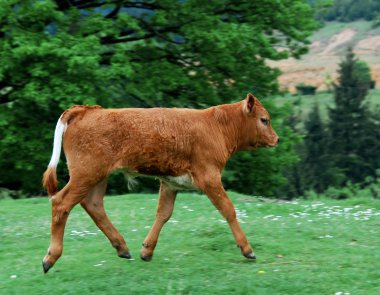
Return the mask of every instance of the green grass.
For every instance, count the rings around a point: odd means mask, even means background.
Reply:
[[[369,31],[374,30],[372,27],[372,22],[368,21],[361,20],[357,21],[345,23],[341,22],[328,22],[317,31],[313,35],[311,39],[314,41],[318,40],[319,41],[324,41],[330,38],[334,35],[339,33],[346,29],[351,29],[357,31],[355,38],[360,40],[363,34]]]
[[[323,41],[340,32],[345,29],[346,29],[347,25],[346,23],[338,22],[328,22],[324,25],[312,35],[311,39],[313,40],[311,41],[317,41],[315,40]],[[351,22],[350,25],[352,24]]]
[[[339,292],[354,294],[380,294],[380,202],[372,199],[297,201],[290,203],[266,203],[239,194],[231,193],[231,197],[238,211],[242,226],[255,250],[258,260],[252,263],[240,255],[227,225],[205,196],[190,194],[179,194],[172,220],[163,229],[153,260],[149,263],[139,260],[140,246],[154,220],[156,201],[156,195],[129,195],[105,198],[106,208],[112,221],[126,239],[135,260],[130,261],[118,258],[108,241],[80,207],[74,208],[66,228],[64,254],[47,275],[43,274],[41,262],[49,244],[50,206],[48,199],[0,200],[0,294],[255,294],[335,294]]]

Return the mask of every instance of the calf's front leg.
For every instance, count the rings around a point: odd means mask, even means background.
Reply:
[[[236,217],[235,209],[231,201],[225,191],[221,181],[220,175],[215,175],[217,176],[204,180],[198,181],[198,186],[208,197],[221,214],[227,221],[232,232],[238,247],[240,248],[242,253],[246,258],[251,259],[257,259],[244,233],[241,228],[239,223]]]
[[[155,222],[146,238],[143,243],[143,245],[140,256],[142,260],[146,261],[150,261],[152,259],[153,253],[157,243],[160,232],[165,224],[170,218],[172,214],[177,193],[177,191],[170,188],[166,183],[161,181],[160,192]]]

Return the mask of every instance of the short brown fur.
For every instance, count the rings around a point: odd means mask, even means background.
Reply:
[[[46,190],[47,189],[49,196],[50,196],[54,195],[57,191],[58,182],[56,173],[56,169],[52,167],[48,167],[48,169],[44,172],[43,177],[43,182],[42,180],[43,186]]]
[[[43,266],[46,273],[61,255],[63,247],[62,243],[64,228],[69,212],[79,202],[116,249],[120,257],[129,258],[130,254],[125,241],[109,220],[104,211],[103,200],[108,175],[116,169],[123,169],[131,175],[149,175],[158,177],[161,181],[160,196],[155,223],[145,240],[141,252],[141,258],[147,261],[151,259],[162,227],[171,216],[177,191],[181,188],[197,189],[205,193],[228,222],[236,241],[242,252],[248,258],[255,258],[251,247],[237,220],[234,208],[225,191],[221,182],[221,173],[231,155],[240,150],[253,150],[259,147],[268,147],[275,146],[279,140],[269,121],[269,114],[251,93],[243,100],[236,103],[216,106],[203,110],[154,108],[150,109],[102,109],[101,107],[75,106],[65,111],[60,122],[68,124],[63,140],[63,146],[70,175],[70,182],[56,194],[57,182],[55,169],[48,168],[43,177],[43,183],[52,197],[52,215],[51,242],[48,253],[44,258]],[[189,179],[192,183],[181,184],[177,177]]]

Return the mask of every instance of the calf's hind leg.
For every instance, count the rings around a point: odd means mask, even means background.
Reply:
[[[80,186],[74,185],[72,181],[68,181],[70,182],[60,191],[56,195],[51,198],[52,208],[51,238],[51,242],[48,251],[47,255],[43,258],[43,268],[45,273],[55,264],[62,254],[63,248],[63,239],[65,227],[69,214],[73,207],[81,201],[86,195],[88,191],[86,190],[85,186]]]
[[[113,225],[109,219],[104,209],[104,204],[103,200],[107,185],[107,180],[105,179],[91,189],[87,196],[82,200],[80,204],[86,211],[90,216],[98,227],[107,237],[113,246],[117,251],[119,257],[130,259],[131,257],[128,248],[124,239],[121,235]]]

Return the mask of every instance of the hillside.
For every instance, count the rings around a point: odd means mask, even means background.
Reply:
[[[376,87],[380,87],[380,28],[372,29],[372,22],[362,21],[347,23],[332,22],[328,23],[311,37],[310,42],[309,53],[305,55],[299,60],[292,58],[277,62],[271,62],[270,65],[279,68],[283,73],[279,79],[280,85],[282,89],[287,89],[291,92],[295,92],[295,85],[303,83],[317,87],[317,91],[327,90],[332,81],[336,81],[338,66],[344,55],[347,48],[351,46],[359,59],[367,62],[371,69],[372,77],[376,82]]]

